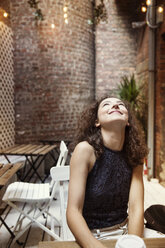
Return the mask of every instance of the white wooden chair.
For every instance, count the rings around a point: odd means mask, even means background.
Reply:
[[[9,185],[3,197],[3,201],[4,201],[13,208],[17,210],[22,215],[20,219],[17,223],[15,227],[14,232],[19,228],[20,229],[18,233],[13,240],[10,247],[12,247],[14,244],[33,223],[35,223],[42,229],[50,235],[57,240],[67,240],[66,231],[66,226],[67,228],[66,221],[65,212],[63,182],[69,180],[69,166],[59,166],[64,165],[67,157],[66,154],[66,149],[59,149],[61,150],[59,158],[61,162],[57,163],[58,166],[51,168],[50,172],[52,179],[51,183],[52,187],[51,188],[49,183],[44,183],[37,184],[20,182],[16,182]],[[49,212],[49,208],[53,200],[55,194],[59,185],[60,192],[59,190],[60,210],[60,221],[53,215]],[[51,216],[52,223],[50,229],[41,223],[38,219],[43,214]],[[63,237],[59,237],[54,231],[54,225],[62,227],[63,233]],[[19,207],[20,204],[16,204],[19,202],[27,203],[31,207],[27,211]],[[21,229],[22,223],[26,216],[30,221],[26,226]]]

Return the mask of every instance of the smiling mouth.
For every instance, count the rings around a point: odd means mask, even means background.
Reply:
[[[118,113],[122,115],[123,115],[123,113],[119,111],[112,111],[107,114]]]

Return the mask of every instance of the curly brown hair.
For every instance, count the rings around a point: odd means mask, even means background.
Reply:
[[[144,136],[142,130],[139,125],[131,108],[130,104],[126,101],[122,100],[126,107],[128,111],[128,118],[129,126],[126,126],[125,133],[125,139],[123,147],[123,153],[126,160],[131,167],[134,167],[138,165],[143,164],[144,160],[148,153],[148,149],[144,140]],[[91,145],[93,146],[95,152],[96,158],[100,158],[103,152],[104,148],[101,132],[100,128],[96,127],[95,124],[97,119],[97,115],[98,109],[100,104],[104,99],[113,97],[115,96],[107,96],[107,95],[94,102],[84,110],[80,116],[78,123],[78,127],[76,135],[76,143],[78,143],[82,141],[86,141]]]

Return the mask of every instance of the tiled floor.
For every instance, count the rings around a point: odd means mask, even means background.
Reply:
[[[160,204],[165,205],[165,187],[164,187],[160,184],[159,183],[157,179],[151,179],[149,182],[145,176],[144,178],[144,182],[145,194],[145,198],[144,207],[145,209],[149,207],[151,205],[156,204]]]

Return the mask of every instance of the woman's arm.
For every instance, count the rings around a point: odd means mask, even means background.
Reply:
[[[144,194],[143,175],[143,166],[142,165],[135,167],[133,170],[131,185],[130,189],[129,202],[129,213],[128,232],[129,234],[133,234],[137,235],[141,237],[143,236],[144,224]]]
[[[98,240],[94,238],[86,223],[86,222],[82,215],[83,206],[84,202],[85,192],[87,176],[91,166],[95,161],[95,157],[93,149],[87,142],[80,142],[76,147],[74,151],[72,156],[70,165],[71,169],[70,173],[69,192],[68,196],[67,217],[67,221],[70,228],[78,243],[79,243],[81,247],[86,248],[106,248]]]

